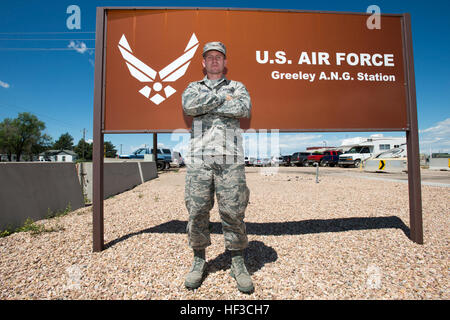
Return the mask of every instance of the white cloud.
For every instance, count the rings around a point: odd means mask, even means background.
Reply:
[[[137,150],[137,149],[142,148],[149,147],[149,145],[147,144],[141,144],[138,146],[130,146],[129,151],[131,153]]]
[[[8,88],[11,86],[9,84],[2,81],[0,81],[0,86],[7,89]]]
[[[423,130],[419,130],[419,143],[423,153],[429,153],[430,149],[434,152],[450,152],[450,118],[448,118],[439,122],[435,125],[429,128]]]
[[[425,133],[444,134],[450,134],[450,118],[448,118],[440,122],[438,122],[436,126],[428,128],[423,130],[419,130],[419,133]]]
[[[81,41],[70,41],[68,48],[72,48],[79,53],[84,54],[88,49],[85,43]]]

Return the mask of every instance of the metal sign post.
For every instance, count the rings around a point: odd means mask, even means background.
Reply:
[[[407,149],[408,177],[409,196],[410,218],[410,239],[419,244],[423,244],[422,200],[421,197],[421,177],[420,168],[418,128],[416,92],[413,53],[412,41],[411,22],[410,14],[403,14],[403,22],[404,52],[406,56],[406,66],[405,70],[407,83],[407,100],[408,130],[406,131]]]
[[[98,252],[104,250],[104,231],[103,202],[104,198],[103,187],[104,182],[103,175],[103,164],[104,160],[103,153],[104,145],[103,122],[104,86],[104,63],[105,35],[104,29],[105,25],[104,21],[105,17],[105,12],[104,8],[97,8],[96,19],[96,40],[95,63],[94,104],[93,156],[93,242],[93,251]]]

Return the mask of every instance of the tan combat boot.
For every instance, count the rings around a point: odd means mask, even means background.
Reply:
[[[236,280],[238,289],[244,293],[250,293],[254,291],[253,283],[249,273],[247,270],[244,262],[243,251],[232,251],[232,262],[230,275]]]
[[[206,270],[205,251],[204,248],[203,250],[194,250],[194,259],[192,267],[190,271],[186,276],[185,280],[185,284],[186,288],[190,289],[194,289],[199,288],[201,284]]]

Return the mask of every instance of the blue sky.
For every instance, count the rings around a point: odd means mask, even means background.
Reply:
[[[86,138],[91,140],[93,125],[94,53],[95,41],[95,7],[100,6],[141,6],[262,8],[365,12],[370,5],[378,5],[383,13],[397,13],[410,12],[412,19],[412,25],[421,151],[428,153],[431,147],[433,152],[450,152],[450,69],[449,65],[450,37],[449,1],[405,1],[401,0],[375,1],[348,0],[342,1],[170,1],[136,1],[72,1],[20,0],[12,1],[0,0],[0,120],[16,117],[19,112],[29,111],[47,124],[46,132],[56,140],[62,133],[69,132],[77,143],[82,136],[83,128],[87,129]],[[285,155],[304,149],[308,146],[325,145],[339,145],[343,139],[359,136],[368,137],[372,133],[326,133],[280,134],[280,144],[287,145],[280,150]],[[121,134],[117,135],[105,135],[105,140],[110,141],[119,149],[121,144],[124,154],[140,146],[152,144],[152,134]],[[65,12],[70,5],[77,5],[81,10],[81,30],[71,30],[67,29],[66,20],[71,15]],[[184,136],[175,136],[168,134],[158,134],[158,141],[168,147],[180,148],[188,139]],[[384,136],[405,136],[400,132],[390,133],[383,132]]]

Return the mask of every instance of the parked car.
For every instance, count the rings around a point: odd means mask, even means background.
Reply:
[[[172,159],[171,166],[173,165],[175,167],[181,167],[185,166],[185,163],[183,157],[182,157],[180,152],[176,151],[174,151],[172,155]]]
[[[342,153],[339,157],[338,165],[342,167],[347,167],[351,165],[357,168],[361,165],[361,162],[371,157],[372,153],[369,146],[355,146],[357,147],[353,147],[349,150],[343,154]]]
[[[254,164],[256,160],[256,158],[252,157],[245,157],[244,160],[245,166],[254,166]]]
[[[282,156],[282,160],[283,158],[281,165],[286,166],[291,166],[291,157],[293,156],[289,155],[284,155],[286,156]]]
[[[307,163],[307,157],[312,154],[309,152],[297,152],[292,154],[290,162],[292,164],[290,165],[303,166]]]
[[[273,156],[269,161],[268,165],[273,166],[280,166],[283,160],[283,157],[279,156]]]
[[[256,158],[254,162],[253,161],[253,166],[263,166],[263,160],[259,158]]]
[[[167,163],[168,162],[172,162],[172,153],[170,149],[168,149],[162,148],[164,149],[159,149],[157,150],[161,150],[164,157]],[[151,149],[151,152],[153,152],[153,149]]]
[[[321,161],[325,154],[322,152],[317,152],[317,151],[307,157],[307,164],[311,166],[315,165],[315,164],[319,165],[321,162]]]
[[[268,158],[257,158],[254,163],[253,165],[255,166],[259,166],[263,167],[271,165],[270,164],[270,159]]]
[[[332,150],[328,151],[325,151],[323,156],[319,164],[321,165],[319,166],[328,166],[333,167],[337,165],[338,165],[339,159],[339,155],[343,154],[342,153],[341,151],[337,151]]]

